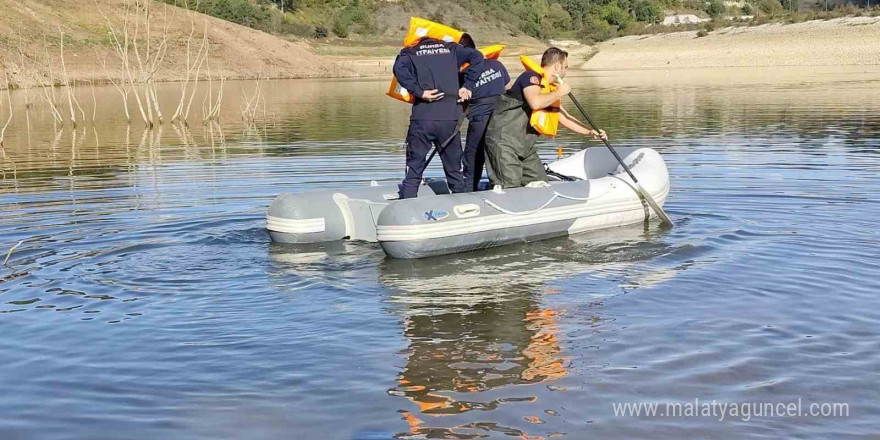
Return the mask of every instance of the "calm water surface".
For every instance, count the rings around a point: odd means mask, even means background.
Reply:
[[[876,438],[880,429],[880,234],[880,76],[876,69],[808,73],[786,70],[722,70],[711,72],[596,72],[574,80],[582,100],[617,144],[651,146],[662,152],[671,171],[672,191],[666,207],[678,226],[668,231],[639,225],[562,239],[419,261],[391,261],[376,244],[352,243],[305,247],[272,244],[263,228],[266,206],[281,192],[352,187],[402,176],[407,107],[382,96],[386,81],[276,81],[267,85],[269,100],[256,125],[248,127],[238,117],[243,93],[250,93],[254,83],[228,83],[220,124],[202,125],[198,108],[189,129],[166,124],[151,133],[125,124],[115,90],[97,90],[98,113],[91,123],[91,92],[80,90],[88,122],[56,131],[44,108],[16,112],[0,162],[0,254],[23,240],[0,271],[0,439],[118,439],[663,438]],[[849,416],[821,417],[616,416],[613,403],[694,403],[694,399],[732,403],[847,403]],[[587,146],[569,135],[557,141],[568,153]],[[176,85],[163,86],[162,98],[172,114]],[[551,159],[558,143],[543,142],[542,154]]]

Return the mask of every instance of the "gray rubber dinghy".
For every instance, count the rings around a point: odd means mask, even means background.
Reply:
[[[378,241],[388,255],[397,258],[419,258],[498,246],[518,242],[539,240],[646,221],[656,215],[641,198],[623,169],[607,148],[591,148],[550,164],[549,171],[574,181],[561,180],[520,188],[449,194],[444,181],[428,181],[420,189],[418,198],[397,200],[397,185],[379,185],[374,182],[369,187],[346,190],[281,195],[271,204],[267,217],[267,226],[273,241],[288,243],[314,243],[345,239]],[[669,192],[669,175],[662,157],[654,150],[647,148],[619,148],[618,151],[646,191],[662,206]]]

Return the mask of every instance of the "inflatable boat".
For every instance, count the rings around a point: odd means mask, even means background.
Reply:
[[[641,197],[628,176],[608,149],[590,148],[547,165],[551,182],[521,188],[489,190],[451,195],[444,180],[425,180],[417,198],[398,200],[398,184],[381,185],[373,181],[369,187],[281,195],[271,204],[267,216],[267,228],[273,241],[284,243],[319,243],[345,239],[378,242],[387,255],[397,258],[413,259],[538,240],[647,221],[657,215]],[[664,161],[656,151],[648,148],[617,148],[645,191],[662,206],[669,192],[669,175]]]

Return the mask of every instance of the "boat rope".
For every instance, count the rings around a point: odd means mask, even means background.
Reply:
[[[483,200],[485,204],[505,214],[512,215],[530,215],[539,212],[549,206],[556,198],[585,202],[589,201],[589,197],[583,198],[565,195],[558,192],[547,185],[546,187],[553,193],[552,197],[540,207],[532,210],[524,211],[513,211],[506,209],[495,203],[485,198]]]

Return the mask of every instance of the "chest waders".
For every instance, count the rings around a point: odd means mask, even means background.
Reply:
[[[509,94],[503,94],[500,98],[488,125],[486,136],[486,153],[488,157],[490,185],[499,185],[505,188],[511,188],[520,187],[535,181],[547,181],[547,175],[537,151],[536,142],[539,135],[530,127],[529,120],[532,112],[527,103],[513,97]]]

